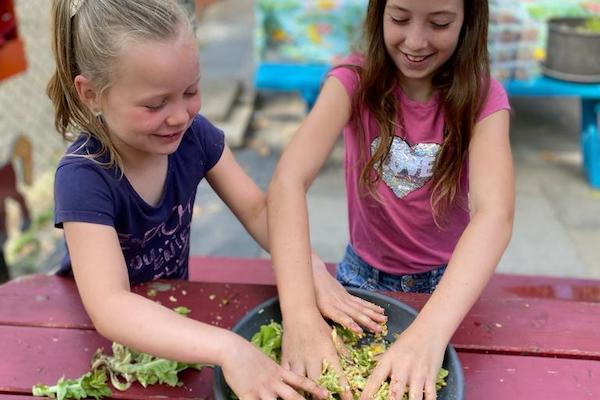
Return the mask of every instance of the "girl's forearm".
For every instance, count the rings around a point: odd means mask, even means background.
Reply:
[[[95,327],[106,338],[140,351],[164,358],[187,363],[201,363],[217,365],[223,365],[226,354],[236,354],[232,349],[244,344],[242,338],[229,331],[219,328],[179,315],[174,311],[134,293],[126,292],[118,292],[107,297],[104,302],[91,313]]]
[[[487,284],[508,244],[512,231],[512,217],[505,214],[488,214],[481,212],[474,215],[460,239],[457,245],[442,279],[434,293],[423,308],[415,322],[415,326],[431,332],[435,332],[441,343],[447,343],[450,339],[468,312],[479,297]]]
[[[295,185],[286,183],[279,179],[276,174],[269,189],[268,202],[268,212],[269,234],[272,258],[276,276],[281,308],[284,319],[288,315],[305,311],[318,313],[313,285],[311,254],[308,226],[308,214],[304,188],[301,184]]]
[[[262,207],[258,213],[250,220],[244,224],[247,231],[258,244],[266,251],[270,253],[269,238],[267,220],[266,195],[265,200]]]

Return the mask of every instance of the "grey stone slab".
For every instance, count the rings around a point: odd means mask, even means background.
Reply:
[[[196,199],[194,216],[192,220],[191,229],[190,254],[195,255],[227,256],[236,257],[264,257],[265,253],[248,233],[237,219],[212,189],[204,179],[199,185]],[[238,163],[264,192],[267,189],[277,157],[273,154],[262,155],[253,149],[245,148],[234,151]]]
[[[600,192],[594,190],[587,186],[579,185],[573,185],[571,180],[565,180],[559,185],[553,185],[544,187],[544,193],[551,203],[556,213],[557,217],[563,225],[571,229],[576,228],[580,228],[584,231],[594,228],[600,230]]]
[[[243,146],[246,134],[248,130],[254,110],[252,102],[241,102],[237,101],[233,106],[229,116],[226,120],[216,121],[214,122],[216,126],[223,130],[228,145],[232,148],[238,148]]]
[[[202,100],[202,108],[201,112],[210,120],[214,122],[227,121],[242,89],[242,86],[239,80],[228,78],[212,78],[210,79],[202,79],[200,83]]]
[[[326,166],[315,180],[308,192],[307,203],[310,221],[310,233],[312,246],[323,260],[329,262],[339,262],[344,254],[345,247],[349,240],[347,206],[343,176],[342,164],[332,162]]]
[[[543,197],[526,194],[517,195],[514,229],[511,241],[498,267],[498,272],[563,276],[582,277],[587,276],[587,268],[579,256],[577,250],[565,228],[557,217],[551,203]]]
[[[587,277],[600,278],[600,226],[587,230],[581,229],[582,228],[568,230],[569,234],[580,257],[584,262],[587,268]]]
[[[254,69],[254,48],[253,44],[254,36],[254,22],[253,1],[222,0],[211,5],[202,17],[197,30],[197,37],[200,44],[201,64],[206,77],[232,77],[240,79],[246,83],[251,83]]]

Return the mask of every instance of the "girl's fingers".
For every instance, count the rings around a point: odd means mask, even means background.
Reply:
[[[411,378],[409,385],[409,400],[422,400],[423,398],[424,378],[417,376],[415,376]]]
[[[332,320],[349,329],[358,334],[363,334],[363,329],[357,323],[354,316],[347,311],[345,311],[338,309],[333,309],[328,317]]]
[[[307,374],[306,368],[304,364],[297,362],[293,363],[289,363],[289,368],[285,368],[290,371],[294,374],[301,377],[305,377]]]
[[[383,321],[378,321],[374,319],[373,318],[373,317],[364,313],[361,313],[356,317],[362,325],[369,329],[371,332],[378,333],[382,332],[383,328],[381,326],[381,322],[385,322],[386,318],[384,317]]]
[[[379,324],[380,324],[387,321],[387,316],[379,313],[367,308],[363,308],[361,311],[363,314],[367,316],[372,320]]]
[[[384,314],[385,310],[384,308],[377,305],[361,298],[356,296],[350,295],[354,301],[360,305],[361,306],[369,309],[379,314]]]
[[[353,400],[352,391],[351,393],[350,386],[345,375],[341,367],[338,363],[338,368],[336,368],[336,372],[338,376],[339,377],[340,377],[339,381],[341,386],[344,390],[340,395],[341,400]]]
[[[321,357],[315,354],[313,359],[311,363],[307,367],[307,375],[309,379],[315,382],[318,382],[321,375],[322,364]],[[337,362],[339,366],[339,361],[337,357],[337,353],[332,353],[328,352],[324,353],[329,355],[322,358],[330,363],[330,364],[334,365],[334,362]],[[333,347],[331,350],[336,351]]]
[[[405,376],[396,376],[391,379],[390,388],[390,398],[393,400],[402,400],[404,394],[407,390],[406,383],[407,385],[407,380]]]
[[[347,295],[347,299],[344,303],[361,312],[368,315],[378,319],[384,318],[387,319],[385,316],[385,309],[361,298],[348,294]]]
[[[333,341],[337,354],[341,356],[342,357],[350,357],[350,350],[347,345],[345,345],[343,341],[340,337],[336,335]]]
[[[283,376],[282,374],[283,381],[286,385],[281,386],[278,391],[279,396],[283,398],[292,398],[290,397],[284,397],[284,395],[290,395],[289,390],[293,391],[301,398],[303,398],[288,385],[303,391],[311,394],[321,399],[325,399],[328,395],[328,391],[321,387],[311,380],[302,376],[297,375],[289,371],[284,371]]]
[[[281,388],[277,388],[277,396],[273,396],[272,399],[275,400],[279,399],[288,400],[303,400],[306,398],[301,395],[295,390],[291,387],[287,385],[282,385]]]
[[[349,304],[347,303],[342,304],[340,311],[352,320],[354,324],[359,323],[373,332],[380,332],[381,328],[380,323],[385,321],[388,318],[356,303],[353,302]],[[344,325],[358,333],[357,331],[350,326],[343,324]]]
[[[281,364],[279,365],[283,366],[281,367],[287,370],[291,370],[291,365],[288,359],[287,358],[283,358],[281,361]]]
[[[424,396],[425,400],[436,400],[437,398],[436,384],[435,380],[427,380],[425,384],[424,391]]]
[[[381,366],[377,366],[373,371],[371,375],[368,379],[364,389],[360,397],[360,400],[371,400],[379,389],[382,383],[386,380],[389,375],[389,368]]]

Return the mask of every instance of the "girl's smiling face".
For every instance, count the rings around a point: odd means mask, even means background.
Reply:
[[[383,17],[383,28],[384,42],[388,53],[402,74],[402,80],[411,79],[430,83],[434,74],[453,54],[457,46],[464,18],[464,11],[463,0],[388,0]]]
[[[200,109],[199,74],[200,70],[197,45],[191,34],[182,31],[177,37],[163,41],[139,41],[126,44],[119,59],[119,64],[116,68],[115,78],[102,97],[101,104],[102,116],[110,131],[111,139],[124,158],[141,158],[171,154],[177,149],[185,132]]]

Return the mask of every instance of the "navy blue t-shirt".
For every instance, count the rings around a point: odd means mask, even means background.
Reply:
[[[69,148],[58,165],[55,180],[55,227],[62,228],[63,222],[85,222],[113,226],[117,232],[129,274],[129,281],[134,284],[161,278],[187,279],[190,236],[190,226],[197,187],[206,174],[219,161],[224,148],[224,134],[199,114],[183,137],[179,148],[168,157],[168,170],[162,198],[157,206],[151,206],[142,199],[118,168],[105,168],[96,161],[68,154],[95,154],[100,147],[99,141],[83,133]],[[71,274],[71,262],[67,251],[57,274]],[[105,156],[98,161],[106,160]]]

